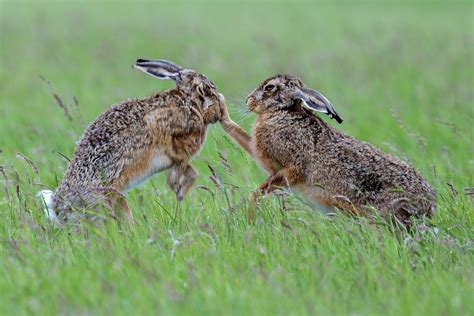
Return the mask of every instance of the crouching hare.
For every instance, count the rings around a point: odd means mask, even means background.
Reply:
[[[395,219],[409,227],[413,217],[433,216],[435,208],[435,192],[419,173],[406,163],[395,157],[385,153],[371,145],[348,136],[325,123],[322,119],[312,113],[314,111],[325,113],[341,124],[342,120],[330,102],[320,93],[305,86],[300,79],[287,75],[277,75],[266,80],[247,97],[247,107],[258,115],[253,127],[253,138],[232,121],[225,110],[221,123],[225,131],[230,135],[259,162],[270,175],[259,188],[260,193],[268,193],[279,187],[286,186],[299,188],[317,203],[327,208],[336,208],[349,213],[370,216],[372,206],[386,219]]]
[[[169,61],[138,59],[133,67],[159,79],[172,79],[176,84],[176,88],[155,93],[146,98],[127,100],[112,106],[97,118],[86,130],[78,144],[73,158],[60,185],[54,192],[47,190],[39,192],[46,206],[45,210],[51,219],[58,224],[78,217],[78,210],[84,209],[93,210],[98,207],[105,207],[116,215],[125,217],[128,221],[133,222],[132,214],[123,195],[129,189],[138,185],[157,172],[170,169],[166,182],[176,195],[178,201],[181,201],[197,177],[197,173],[190,165],[190,159],[197,153],[204,143],[207,126],[219,120],[225,106],[223,96],[219,94],[215,85],[207,77],[192,70],[183,68]]]

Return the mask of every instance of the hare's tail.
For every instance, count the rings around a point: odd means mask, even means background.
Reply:
[[[59,225],[60,223],[56,213],[52,206],[52,201],[53,191],[49,190],[42,190],[38,192],[36,196],[42,201],[44,209],[44,211],[49,220],[55,224],[55,225]]]

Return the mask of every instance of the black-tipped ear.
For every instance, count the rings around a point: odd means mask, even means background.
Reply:
[[[294,96],[294,97],[302,102],[302,105],[309,109],[324,113],[331,117],[331,119],[335,119],[339,124],[343,122],[343,120],[338,114],[333,106],[328,99],[319,92],[315,90],[311,89],[304,87],[306,88],[298,89]]]
[[[133,66],[133,68],[137,69],[143,72],[160,79],[170,79],[176,81],[179,76],[180,71],[184,70],[183,68],[169,61],[163,60],[156,60],[138,59]]]

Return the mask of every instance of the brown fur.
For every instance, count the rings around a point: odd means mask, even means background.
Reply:
[[[170,90],[156,93],[146,98],[128,100],[112,106],[102,114],[87,128],[78,144],[73,158],[62,181],[53,196],[53,207],[61,221],[77,216],[73,210],[82,208],[93,209],[104,205],[109,209],[124,212],[125,217],[131,221],[132,216],[123,194],[134,181],[166,169],[171,169],[168,182],[180,201],[194,182],[197,174],[189,164],[191,157],[197,153],[204,142],[208,125],[220,119],[224,100],[213,83],[203,75],[165,61],[146,61],[140,60],[136,63],[141,69],[161,76],[161,72],[167,75],[177,83],[176,87]],[[151,168],[157,153],[161,153],[163,163]]]
[[[307,98],[298,91],[309,91],[298,78],[286,75],[278,75],[268,79],[250,94],[246,102],[250,109],[258,114],[253,129],[253,137],[249,136],[229,118],[226,111],[221,121],[223,128],[240,144],[255,157],[271,175],[258,189],[266,194],[281,186],[299,187],[318,203],[340,209],[351,214],[369,216],[371,212],[369,206],[373,206],[384,218],[395,218],[406,226],[410,226],[412,217],[432,216],[435,209],[435,192],[417,171],[401,160],[380,150],[369,144],[346,135],[327,124],[307,108],[310,102],[317,103],[315,109],[338,118],[342,121],[328,101],[320,94],[312,90]],[[331,107],[330,111],[325,109],[324,104]],[[313,96],[318,96],[318,100],[310,100]],[[273,91],[264,91],[274,87]]]

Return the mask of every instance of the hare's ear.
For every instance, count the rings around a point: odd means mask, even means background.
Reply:
[[[203,84],[202,82],[197,85],[196,90],[197,94],[202,98],[203,102],[203,107],[205,110],[213,103],[211,99],[206,95],[205,91],[204,82]]]
[[[200,97],[205,98],[206,97],[205,92],[204,85],[202,82],[200,83],[196,86],[196,91]]]
[[[300,100],[302,103],[302,105],[309,109],[324,113],[330,116],[331,118],[336,120],[339,124],[343,122],[343,120],[338,114],[333,106],[328,99],[319,92],[315,90],[304,87],[305,88],[297,89],[294,95],[294,98]]]
[[[137,69],[154,77],[161,79],[170,79],[176,81],[179,77],[180,72],[183,68],[169,61],[163,60],[154,60],[138,59],[133,66],[133,68]]]

